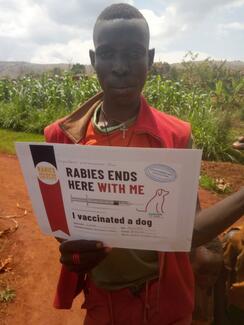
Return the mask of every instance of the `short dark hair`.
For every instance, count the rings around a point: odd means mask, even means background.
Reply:
[[[148,37],[148,41],[149,43],[150,34],[149,27],[147,22],[145,18],[140,12],[138,9],[128,4],[124,3],[119,3],[117,4],[113,4],[107,7],[102,11],[98,17],[94,26],[93,33],[93,41],[95,38],[95,31],[98,24],[103,21],[109,21],[119,19],[124,19],[128,20],[133,19],[139,19],[143,21],[146,27],[146,32]]]
[[[122,19],[143,19],[146,21],[144,17],[137,8],[125,3],[119,3],[117,4],[113,4],[104,9],[100,14],[97,19],[97,21],[105,20]]]

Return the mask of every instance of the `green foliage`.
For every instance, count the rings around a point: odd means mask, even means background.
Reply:
[[[201,175],[199,181],[200,186],[205,189],[219,193],[226,193],[226,194],[231,192],[231,189],[229,185],[224,183],[223,180],[216,180],[212,178],[207,175]]]
[[[215,191],[216,189],[216,185],[214,179],[206,175],[201,175],[199,181],[201,187],[205,189]]]
[[[0,80],[0,126],[3,128],[10,128],[19,131],[36,132],[41,133],[45,125],[71,112],[80,102],[84,102],[89,98],[97,93],[100,87],[96,78],[83,76],[78,80],[73,80],[72,75],[66,74],[59,76],[50,77],[45,73],[39,80],[32,77],[27,77],[18,81]]]
[[[243,121],[244,121],[244,107],[243,105],[240,111],[240,120]]]
[[[80,74],[84,74],[86,71],[85,65],[78,63],[77,63],[73,65],[71,69],[71,72],[75,75]]]
[[[8,303],[14,300],[14,299],[16,295],[15,290],[11,289],[8,286],[7,288],[1,291],[0,292],[0,302],[3,302]]]
[[[196,61],[197,55],[189,51],[179,70],[166,63],[155,64],[144,88],[144,94],[150,104],[160,110],[178,117],[191,123],[195,147],[203,149],[203,159],[212,160],[219,160],[240,161],[241,155],[235,150],[231,149],[232,140],[230,131],[233,118],[243,119],[244,99],[244,78],[238,73],[230,72],[225,66],[225,62],[217,64],[209,59],[201,62]],[[55,120],[68,114],[76,108],[80,102],[84,102],[99,91],[100,87],[97,78],[93,76],[90,77],[83,75],[78,78],[71,73],[52,76],[45,74],[39,78],[28,77],[18,80],[0,80],[0,127],[20,131],[42,133],[45,126]],[[83,66],[74,65],[74,70]],[[190,56],[191,61],[185,60]]]
[[[211,93],[194,86],[190,90],[182,81],[178,82],[174,82],[170,80],[164,80],[158,75],[148,80],[144,91],[145,95],[152,106],[156,107],[160,110],[176,116],[191,123],[195,147],[203,149],[203,159],[210,160],[234,160],[230,152],[228,141],[228,136],[231,125],[228,112],[224,112],[213,104],[211,98]]]
[[[44,136],[39,134],[28,133],[24,132],[18,132],[10,130],[6,130],[0,129],[0,152],[3,153],[11,154],[15,154],[15,149],[14,142],[40,142],[44,141]]]
[[[211,91],[212,98],[216,106],[224,110],[228,110],[232,112],[236,109],[243,107],[244,101],[244,79],[243,74],[239,71],[230,70],[226,65],[226,61],[217,62],[208,58],[203,61],[197,61],[198,55],[190,51],[185,56],[182,65],[182,69],[179,69],[178,74],[178,78],[182,79],[188,87],[196,86],[206,90]]]
[[[194,86],[206,91],[211,92],[211,97],[216,106],[217,106],[224,110],[228,110],[232,112],[235,110],[242,110],[244,105],[244,79],[243,72],[229,69],[226,61],[217,62],[208,58],[202,61],[197,61],[199,55],[190,51],[185,55],[181,64],[173,65],[159,62],[154,64],[151,71],[151,75],[159,75],[167,79],[177,81],[181,80],[184,84],[184,85],[190,89]]]

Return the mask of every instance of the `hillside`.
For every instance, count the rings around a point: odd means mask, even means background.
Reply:
[[[244,62],[239,60],[235,61],[214,61],[210,60],[210,62],[213,62],[218,66],[222,65],[224,62],[225,67],[231,70],[238,71],[243,71],[244,73]],[[174,63],[170,65],[175,67],[179,69],[183,68],[183,67],[182,63]],[[195,64],[199,64],[203,62],[204,61],[195,61]]]
[[[42,73],[50,71],[58,73],[60,71],[67,71],[72,68],[72,64],[37,64],[26,62],[20,62],[0,61],[0,79],[7,78],[13,79],[24,76],[29,74],[36,75],[41,75]],[[242,71],[244,72],[244,61],[226,61],[225,66],[230,69]],[[85,65],[85,69],[87,74],[93,73],[93,68],[89,65]],[[180,69],[183,67],[181,63],[175,63],[170,65]],[[217,64],[222,64],[222,61],[216,61]],[[196,65],[202,61],[195,61]]]
[[[31,74],[38,75],[43,73],[44,72],[50,71],[55,69],[68,70],[73,66],[69,64],[36,64],[25,62],[10,62],[0,61],[0,78],[8,77],[9,78],[16,78],[21,77],[27,74]]]

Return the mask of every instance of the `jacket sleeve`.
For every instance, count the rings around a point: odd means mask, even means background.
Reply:
[[[75,272],[71,272],[63,265],[61,269],[56,291],[54,302],[53,306],[58,309],[70,309],[72,306],[73,301],[78,294],[83,290],[84,286],[85,279],[85,275],[76,273]]]

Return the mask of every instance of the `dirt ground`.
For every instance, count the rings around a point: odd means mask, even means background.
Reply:
[[[1,191],[0,200],[0,216],[15,215],[23,215],[23,210],[17,207],[17,203],[23,208],[27,210],[27,214],[17,219],[19,227],[15,232],[0,237],[0,261],[10,257],[11,261],[9,265],[11,269],[6,272],[0,273],[0,291],[7,285],[16,292],[16,298],[10,303],[0,303],[0,325],[44,325],[48,324],[53,325],[68,325],[81,324],[84,317],[84,311],[80,309],[82,300],[82,296],[77,299],[72,310],[65,311],[61,310],[56,310],[52,307],[52,303],[60,267],[59,260],[58,244],[55,240],[49,237],[42,235],[38,228],[31,206],[21,173],[17,159],[12,156],[0,155],[0,187]],[[218,163],[204,162],[202,168],[210,176],[217,178],[221,177],[228,182],[233,190],[238,190],[239,186],[244,186],[244,166],[227,163]],[[213,204],[222,198],[224,195],[218,195],[205,190],[199,190],[200,199],[202,207],[206,207]],[[11,225],[10,221],[5,220],[0,218],[0,231]]]

